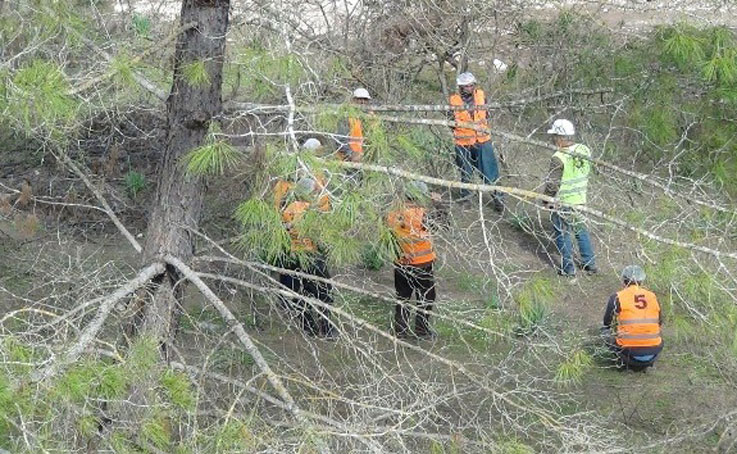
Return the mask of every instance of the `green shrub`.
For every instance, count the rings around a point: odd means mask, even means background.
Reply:
[[[126,190],[128,194],[131,198],[136,198],[137,195],[144,190],[147,184],[146,179],[144,175],[136,171],[130,170],[125,177],[125,184]]]

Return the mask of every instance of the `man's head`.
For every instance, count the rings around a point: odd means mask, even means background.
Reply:
[[[297,200],[304,201],[310,201],[313,199],[318,187],[316,182],[314,179],[307,177],[302,177],[296,182],[294,189],[294,195]]]
[[[421,181],[412,180],[406,185],[405,192],[405,196],[407,200],[412,201],[418,203],[422,203],[428,198],[429,190],[427,184]]]
[[[638,265],[629,265],[624,268],[621,274],[622,280],[625,286],[634,285],[640,285],[646,280],[646,275],[643,269]]]
[[[354,90],[352,98],[352,102],[359,104],[368,104],[371,98],[368,91],[366,89],[361,87]]]
[[[573,138],[575,134],[575,129],[573,123],[566,119],[558,119],[553,122],[551,127],[547,132],[551,137],[555,145],[559,147],[564,147],[573,144]]]
[[[457,84],[461,93],[468,94],[473,93],[476,87],[477,82],[475,76],[469,72],[465,72],[458,75],[457,80]]]

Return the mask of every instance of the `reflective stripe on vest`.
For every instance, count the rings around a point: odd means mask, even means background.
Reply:
[[[563,174],[561,180],[560,187],[556,196],[560,202],[571,205],[582,205],[586,203],[587,199],[587,187],[591,164],[589,160],[558,151],[553,156],[561,161],[563,165]],[[588,147],[580,144],[576,144],[565,150],[572,153],[583,155],[585,157],[590,157],[591,153]]]
[[[620,339],[660,339],[660,332],[658,331],[657,333],[649,334],[619,334],[618,337]]]
[[[486,110],[475,110],[471,112],[467,110],[456,110],[454,113],[456,123],[460,125],[454,128],[454,132],[455,142],[457,145],[468,146],[489,141],[491,138],[487,132],[478,131],[460,126],[464,124],[471,124],[478,127],[489,128]],[[485,105],[485,95],[482,89],[476,89],[474,92],[474,106]],[[450,105],[457,107],[465,105],[460,94],[456,93],[450,96]]]
[[[349,127],[349,136],[348,143],[350,148],[352,152],[360,154],[363,153],[363,144],[364,138],[362,128],[362,121],[358,118],[348,117]]]
[[[619,321],[619,325],[631,325],[638,324],[659,323],[659,319],[655,318],[643,318],[641,319],[632,319]]]
[[[432,243],[430,239],[429,233],[423,224],[423,220],[425,216],[425,209],[421,207],[413,205],[409,205],[401,209],[393,211],[387,216],[387,223],[394,233],[401,249],[401,256],[397,259],[397,263],[402,264],[420,265],[434,261],[436,256],[433,250]]]
[[[617,330],[616,343],[622,347],[654,347],[660,345],[662,341],[659,321],[660,317],[660,308],[656,296],[648,290],[636,285],[631,285],[617,293],[617,299],[619,303],[619,311],[617,315]]]

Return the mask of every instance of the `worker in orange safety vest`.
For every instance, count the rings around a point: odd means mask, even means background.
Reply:
[[[422,203],[428,198],[428,188],[424,182],[412,181],[407,187],[405,193],[406,202],[390,212],[387,217],[387,224],[391,229],[398,245],[399,254],[395,261],[394,279],[397,298],[403,303],[395,305],[394,331],[398,338],[406,338],[413,334],[419,338],[431,339],[436,336],[429,323],[429,314],[436,299],[436,292],[433,271],[433,266],[436,256],[428,228],[428,220],[426,210]],[[416,311],[414,332],[409,326],[411,313],[409,301],[416,294],[418,311]],[[441,197],[435,193],[429,193],[430,198],[437,202]]]
[[[302,178],[294,185],[292,197],[294,201],[288,203],[282,212],[282,221],[290,236],[290,252],[280,263],[281,267],[288,270],[295,271],[325,279],[332,279],[327,267],[325,254],[321,251],[316,241],[303,235],[300,224],[320,193],[320,186],[313,178]],[[334,323],[330,321],[330,310],[325,307],[317,307],[299,296],[285,302],[287,307],[296,315],[306,333],[328,339],[335,339],[338,335],[338,331]],[[281,284],[298,294],[317,299],[326,304],[333,304],[331,283],[287,273],[280,273],[279,280]]]
[[[607,338],[607,342],[610,348],[617,353],[619,366],[637,371],[643,371],[654,364],[663,347],[663,341],[661,336],[662,314],[656,295],[642,286],[646,276],[644,271],[640,266],[631,265],[624,268],[622,275],[624,288],[610,297],[605,312],[602,331]]]
[[[482,175],[484,184],[495,184],[499,177],[499,167],[489,132],[471,128],[471,127],[489,129],[489,121],[486,109],[476,109],[475,106],[482,106],[486,104],[485,92],[477,86],[477,80],[471,72],[463,72],[457,78],[458,92],[451,94],[449,101],[450,105],[457,108],[464,107],[464,109],[455,109],[448,112],[449,119],[457,124],[452,129],[454,138],[456,161],[461,173],[461,182],[469,183],[475,167]],[[495,191],[493,195],[494,207],[496,211],[502,212],[504,208],[502,194]],[[462,199],[466,199],[471,195],[467,189],[461,189],[460,194]]]
[[[338,156],[341,160],[355,162],[362,162],[364,154],[364,139],[363,124],[360,118],[349,116],[346,121],[339,126],[338,134],[340,137],[340,144],[337,151]],[[358,88],[354,90],[351,101],[353,104],[360,105],[368,104],[371,99],[369,92],[364,88]]]

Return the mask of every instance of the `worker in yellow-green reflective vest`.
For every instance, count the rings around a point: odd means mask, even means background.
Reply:
[[[552,210],[551,218],[554,229],[555,242],[560,255],[559,275],[575,278],[576,272],[573,257],[573,248],[571,234],[576,238],[580,254],[580,268],[591,274],[598,272],[595,262],[594,254],[589,233],[582,217],[576,212],[575,207],[585,205],[587,201],[588,180],[591,168],[590,150],[586,145],[574,143],[575,128],[568,119],[556,119],[548,132],[558,149],[552,156],[544,193],[557,201],[553,204],[547,204]]]

